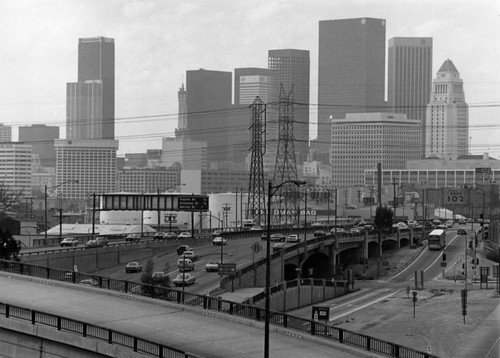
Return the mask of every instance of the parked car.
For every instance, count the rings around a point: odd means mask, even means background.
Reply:
[[[182,253],[182,257],[190,259],[193,261],[196,261],[198,259],[198,255],[193,251],[191,250],[187,250],[189,251],[185,251]]]
[[[218,261],[210,261],[205,265],[205,269],[207,272],[211,272],[218,271],[218,267],[219,263]]]
[[[460,235],[467,235],[467,232],[465,228],[460,228],[457,230],[457,234]]]
[[[130,262],[126,265],[125,269],[126,273],[137,272],[143,271],[142,270],[142,264],[141,264],[138,262]]]
[[[286,241],[287,242],[292,243],[296,243],[300,242],[300,237],[296,234],[291,234],[287,236]]]
[[[136,233],[130,233],[132,234],[128,234],[125,239],[126,242],[137,242],[141,240],[141,235]]]
[[[195,276],[192,275],[188,273],[180,273],[182,274],[178,274],[177,277],[171,282],[176,286],[181,286],[190,285],[195,283]]]
[[[213,239],[212,242],[214,246],[218,246],[227,245],[227,239],[224,238],[219,236]]]
[[[315,232],[314,230],[313,236],[316,237],[320,237],[325,236],[327,235],[325,231],[323,230],[316,230]]]
[[[78,239],[70,237],[66,238],[65,238],[60,242],[60,246],[62,247],[66,247],[77,246],[79,243]]]
[[[178,235],[178,239],[185,239],[192,238],[192,236],[190,232],[182,232]]]
[[[273,245],[273,252],[276,252],[287,248],[289,246],[285,243],[283,242],[279,242]]]
[[[177,253],[178,255],[182,255],[185,251],[192,251],[192,248],[188,245],[179,245],[177,249]]]
[[[194,270],[195,266],[194,262],[190,259],[186,258],[182,258],[177,261],[177,266],[178,270],[182,272],[185,271],[190,271]]]

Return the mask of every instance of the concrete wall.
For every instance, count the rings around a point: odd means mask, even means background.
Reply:
[[[118,357],[128,358],[137,357],[149,357],[151,356],[133,352],[133,350],[117,345],[111,345],[106,342],[83,337],[80,335],[61,331],[57,331],[57,329],[45,326],[33,325],[29,322],[0,317],[0,347],[2,357],[45,358],[58,358],[62,357],[83,358]]]

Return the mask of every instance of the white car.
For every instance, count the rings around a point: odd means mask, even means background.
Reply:
[[[227,245],[227,239],[224,238],[219,236],[219,237],[214,238],[212,242],[214,246],[218,246]]]
[[[292,243],[296,243],[300,242],[300,239],[298,235],[295,234],[291,234],[287,236],[286,241],[287,242]]]
[[[192,275],[188,273],[181,273],[183,274],[178,274],[177,277],[171,282],[176,286],[182,286],[194,284],[195,280],[195,276]]]
[[[408,226],[403,222],[399,222],[395,224],[394,223],[392,227],[395,229],[403,230],[407,230],[408,228]]]
[[[62,247],[67,246],[77,246],[79,242],[78,243],[78,239],[69,237],[68,238],[64,238],[60,243],[61,248]]]
[[[178,237],[178,239],[181,239],[192,238],[192,236],[190,232],[181,232]]]

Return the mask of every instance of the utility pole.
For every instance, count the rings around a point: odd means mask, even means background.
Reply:
[[[223,206],[223,216],[225,224],[225,226],[223,223],[223,227],[228,227],[230,226],[228,222],[228,213],[230,210],[230,204],[228,203],[224,203]]]
[[[397,201],[396,192],[396,183],[394,179],[392,184],[393,186],[393,205],[394,217],[396,220],[396,210],[397,204],[396,199]]]

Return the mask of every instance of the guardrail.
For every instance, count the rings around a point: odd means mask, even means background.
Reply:
[[[83,279],[93,286],[123,292],[142,295],[173,302],[179,304],[185,304],[208,310],[214,310],[259,321],[265,320],[265,309],[248,304],[229,301],[216,297],[194,294],[166,287],[156,286],[92,275],[72,271],[68,271],[4,260],[0,260],[0,270],[25,275],[47,279],[61,280],[74,283],[82,283]],[[301,332],[357,347],[390,357],[405,358],[438,358],[433,355],[376,338],[315,321],[293,316],[282,312],[270,311],[270,322],[281,327],[293,329]],[[110,335],[113,331],[107,330]],[[191,355],[185,357],[195,357]]]
[[[109,344],[119,345],[130,349],[136,352],[149,355],[156,357],[189,358],[203,358],[203,357],[165,345],[157,343],[96,325],[89,324],[85,322],[75,320],[61,316],[33,310],[0,302],[0,315],[6,318],[12,318],[30,322],[33,325],[42,325],[51,327],[63,332],[81,335],[81,336],[93,339],[100,340]]]

